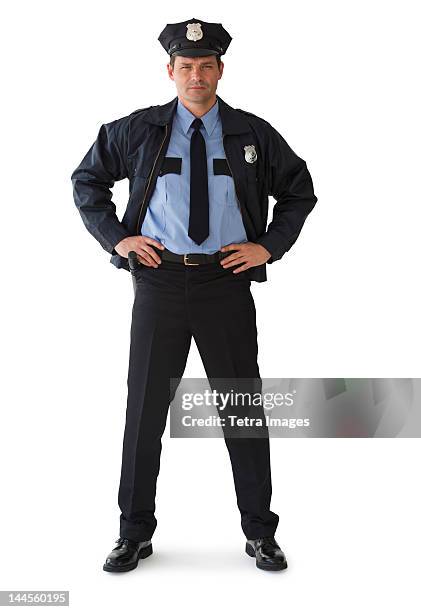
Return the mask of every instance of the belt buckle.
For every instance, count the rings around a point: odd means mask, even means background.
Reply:
[[[183,257],[185,266],[186,265],[190,265],[190,266],[195,265],[199,265],[201,264],[195,263],[191,263],[187,261],[188,255],[189,254],[184,254]]]

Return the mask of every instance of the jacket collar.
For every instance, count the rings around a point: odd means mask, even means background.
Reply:
[[[230,106],[217,95],[217,99],[219,103],[219,109],[221,120],[223,134],[238,134],[250,131],[250,127],[247,121],[242,114]],[[147,122],[156,125],[164,125],[172,122],[177,108],[178,95],[172,101],[162,105],[154,106],[147,110],[142,119]]]

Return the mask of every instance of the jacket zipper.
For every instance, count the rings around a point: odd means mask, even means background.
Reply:
[[[149,176],[144,195],[141,205],[140,210],[138,217],[136,229],[136,235],[140,234],[139,233],[139,226],[144,204],[146,200],[147,195],[150,184],[154,171],[156,164],[167,136],[168,124],[165,124],[165,133],[164,138],[160,146],[151,171]]]

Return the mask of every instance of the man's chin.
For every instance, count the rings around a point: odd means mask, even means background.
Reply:
[[[186,93],[185,98],[190,100],[191,101],[204,101],[208,100],[211,96],[210,92],[208,90],[204,89],[188,89]]]

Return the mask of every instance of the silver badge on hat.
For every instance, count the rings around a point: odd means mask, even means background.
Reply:
[[[190,23],[192,24],[187,24],[187,29],[186,38],[191,41],[195,42],[203,38],[203,33],[201,29],[201,24],[199,23]]]
[[[256,161],[257,157],[257,153],[254,145],[246,145],[245,147],[244,145],[245,155],[245,160],[249,163],[253,163]]]

